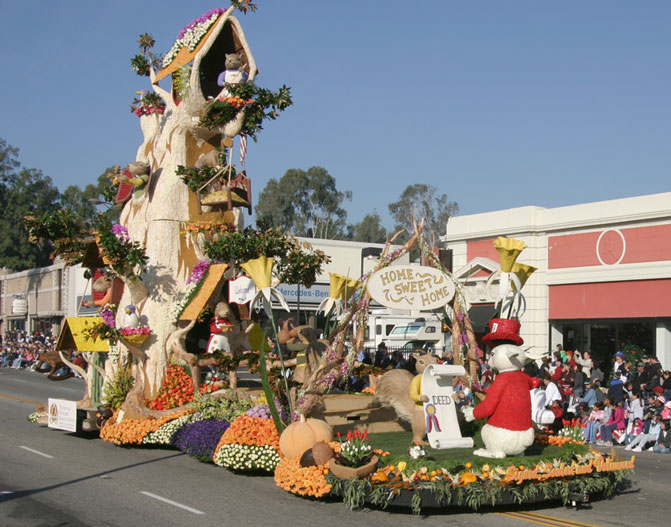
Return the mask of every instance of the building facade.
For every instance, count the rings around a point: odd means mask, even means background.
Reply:
[[[12,273],[6,271],[0,275],[0,330],[3,335],[6,331],[19,330],[57,334],[60,329],[60,325],[66,313],[68,279],[69,273],[63,262],[58,262],[51,266]]]
[[[617,350],[628,344],[635,344],[656,355],[666,369],[671,368],[671,193],[651,195],[547,209],[531,206],[451,218],[443,240],[453,252],[455,274],[462,279],[473,293],[469,301],[476,307],[493,306],[495,294],[487,279],[498,267],[498,257],[492,242],[498,235],[522,240],[528,245],[517,261],[538,267],[523,289],[528,308],[521,318],[525,346],[531,346],[535,353],[562,345],[567,349],[589,350],[603,364],[608,363]]]

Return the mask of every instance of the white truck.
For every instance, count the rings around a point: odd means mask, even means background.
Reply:
[[[421,349],[442,356],[451,350],[451,334],[443,331],[442,318],[436,313],[418,313],[411,315],[394,315],[389,312],[392,310],[372,310],[369,316],[368,331],[365,348],[373,352],[382,342],[391,351],[400,350],[405,354]]]

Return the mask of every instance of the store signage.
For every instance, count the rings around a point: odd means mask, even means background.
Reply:
[[[453,298],[455,291],[455,285],[450,277],[437,269],[425,266],[390,266],[376,272],[370,279],[368,285],[368,291],[373,299],[384,306],[397,309],[414,310],[430,310],[440,308],[446,304]]]
[[[76,401],[48,398],[48,427],[74,432],[77,432],[77,414]]]
[[[307,288],[293,284],[280,284],[277,288],[289,304],[297,304],[299,300],[301,304],[319,304],[325,299],[329,297],[330,287],[328,284],[316,284],[309,288]]]

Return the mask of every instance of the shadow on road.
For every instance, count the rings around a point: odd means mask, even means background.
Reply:
[[[125,470],[174,458],[186,455],[181,452],[175,454],[156,459],[141,462],[101,472],[64,482],[40,488],[17,491],[11,494],[0,495],[0,504],[12,500],[29,496],[43,492],[49,491],[57,488],[104,476]]]

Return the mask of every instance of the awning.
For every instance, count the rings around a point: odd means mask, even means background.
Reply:
[[[228,266],[227,264],[214,264],[210,266],[198,292],[185,309],[180,317],[181,320],[191,321],[197,319],[207,304],[214,292],[220,290],[220,286],[224,280],[223,275]]]
[[[190,50],[188,46],[183,46],[169,65],[158,72],[155,79],[156,82],[173,73],[182,66],[188,64],[193,61],[198,52],[202,49],[216,28],[224,14],[223,12],[211,26],[193,50]]]
[[[103,322],[101,317],[97,316],[91,317],[67,317],[63,326],[59,334],[56,346],[56,351],[71,350],[76,350],[82,352],[109,352],[109,344],[107,340],[99,339],[90,339],[84,333],[85,329]]]

